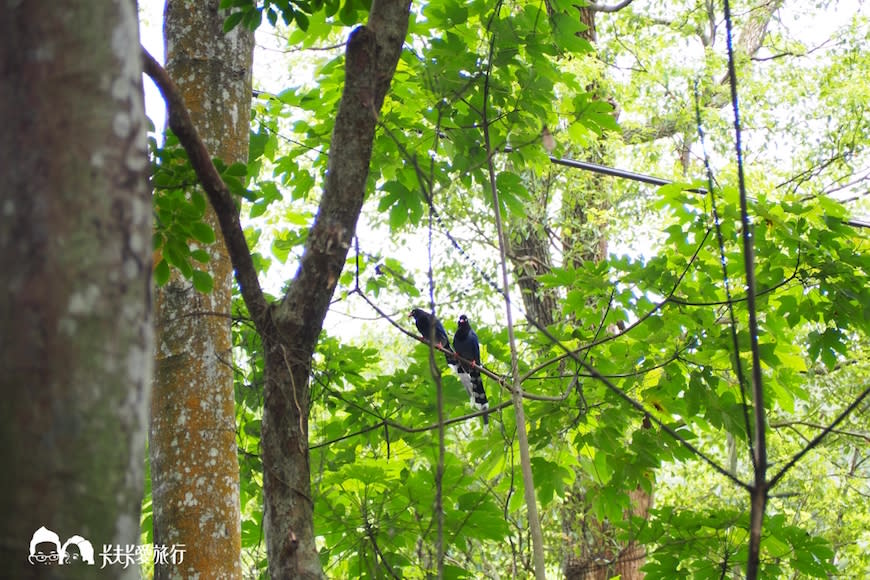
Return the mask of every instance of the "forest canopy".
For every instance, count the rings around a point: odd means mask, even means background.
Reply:
[[[224,30],[257,29],[248,162],[215,163],[223,183],[238,206],[253,269],[268,292],[264,303],[299,304],[307,257],[316,249],[338,261],[338,276],[328,279],[324,329],[315,328],[299,422],[310,473],[311,520],[319,565],[328,577],[639,577],[857,577],[870,567],[868,556],[868,331],[870,327],[868,100],[870,12],[853,2],[740,1],[724,6],[719,2],[413,2],[402,47],[386,90],[361,84],[358,103],[374,125],[359,221],[339,231],[323,205],[340,170],[336,153],[357,54],[372,24],[368,3],[224,0]],[[244,575],[265,577],[269,529],[264,527],[264,404],[268,410],[270,331],[234,260],[237,279],[232,329]],[[202,218],[212,195],[189,185],[201,177],[182,138],[171,133],[152,144],[157,284],[180,274],[202,293],[212,291],[207,248],[221,233]],[[450,361],[407,317],[413,307],[438,315],[451,342],[460,315],[467,314],[479,340],[481,371],[489,402],[487,428]]]

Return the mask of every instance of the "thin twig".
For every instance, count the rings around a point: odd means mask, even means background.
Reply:
[[[603,383],[608,389],[637,410],[686,448],[705,462],[722,475],[744,489],[749,490],[752,486],[742,481],[700,450],[655,416],[650,409],[645,408],[643,404],[633,399],[590,365],[580,358],[576,352],[565,345],[544,326],[533,319],[529,319],[530,323],[549,339],[552,343],[564,351],[566,356],[572,359],[583,367],[591,377]]]
[[[724,238],[721,227],[721,222],[717,208],[712,171],[707,153],[701,117],[697,86],[697,81],[695,87],[695,106],[697,129],[703,152],[711,203],[711,208],[719,247],[720,261],[730,323],[730,332],[735,359],[735,366],[741,401],[741,406],[750,454],[750,459],[753,470],[757,469],[756,459],[746,394],[746,383],[740,351],[736,318],[734,307],[734,302],[731,295],[731,287],[727,264]],[[748,289],[746,299],[748,303]]]
[[[752,363],[752,389],[754,410],[754,483],[751,493],[750,534],[747,562],[747,580],[755,580],[758,574],[762,528],[768,493],[767,475],[766,416],[762,379],[755,294],[754,245],[751,220],[749,216],[744,173],[735,61],[732,34],[732,22],[729,0],[724,0],[724,16],[726,28],[729,82],[734,119],[735,146],[744,256],[745,282],[747,299],[748,325]],[[734,355],[739,360],[739,351]]]
[[[870,387],[868,387],[827,427],[798,453],[793,457],[789,461],[769,482],[768,488],[773,488],[792,467],[808,452],[820,444],[829,433],[834,432],[836,427],[853,411],[857,408],[860,404],[870,393]]]
[[[511,356],[511,372],[514,393],[512,397],[517,427],[517,435],[524,486],[524,492],[535,565],[535,575],[538,580],[545,580],[546,576],[542,529],[538,513],[525,418],[522,395],[523,390],[519,375],[518,362],[518,355],[512,319],[512,309],[510,297],[506,250],[506,240],[500,210],[500,201],[496,184],[496,178],[493,160],[493,150],[490,138],[488,114],[490,80],[496,36],[492,31],[488,30],[491,37],[483,91],[482,122],[490,187],[499,245],[503,292],[507,319],[507,325]],[[497,14],[501,6],[500,1],[494,11],[493,18]]]

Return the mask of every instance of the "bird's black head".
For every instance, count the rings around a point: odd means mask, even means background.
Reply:
[[[469,326],[469,320],[467,316],[463,314],[462,316],[461,314],[458,320],[458,326],[460,327]]]
[[[413,318],[416,319],[424,313],[418,308],[415,308],[410,311],[409,318]]]

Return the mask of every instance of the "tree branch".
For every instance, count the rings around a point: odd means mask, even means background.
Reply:
[[[768,489],[772,489],[797,462],[807,453],[819,445],[828,434],[835,431],[838,425],[855,410],[870,393],[870,387],[868,387],[848,406],[835,419],[831,424],[827,427],[799,452],[792,457],[769,482]]]
[[[292,336],[299,353],[313,353],[331,299],[347,256],[364,200],[375,131],[380,110],[393,77],[407,31],[410,0],[382,0],[373,2],[368,24],[355,29],[348,37],[345,60],[345,85],[336,115],[324,188],[317,214],[302,255],[299,268],[286,294],[274,313],[274,321],[283,335]]]
[[[782,4],[782,0],[771,0],[762,6],[743,24],[735,48],[736,52],[741,55],[746,55],[751,59],[756,55],[762,46],[767,32],[767,28],[774,14]],[[656,118],[651,122],[640,125],[623,125],[622,136],[625,143],[634,144],[649,142],[672,136],[678,133],[683,126],[678,115]],[[715,91],[705,95],[704,107],[719,109],[729,104],[726,91]],[[711,3],[707,2],[707,8],[711,30],[709,39],[699,32],[703,45],[711,44],[715,38],[715,21]],[[718,85],[727,85],[729,78],[728,72],[718,79]],[[666,21],[656,23],[670,25]],[[594,5],[588,8],[595,10]]]
[[[613,13],[621,10],[631,4],[634,0],[624,0],[614,5],[607,5],[594,3],[589,5],[585,6],[585,8],[594,12]]]
[[[186,151],[190,162],[217,216],[242,296],[259,333],[263,335],[269,328],[267,316],[268,305],[261,289],[259,281],[240,221],[238,209],[228,188],[223,181],[193,123],[179,90],[166,71],[150,54],[146,49],[142,48],[144,72],[156,83],[166,104],[168,125]]]
[[[537,506],[524,409],[522,397],[523,391],[518,368],[518,355],[512,319],[506,251],[507,244],[500,211],[500,205],[493,156],[494,151],[489,130],[490,122],[488,115],[491,72],[496,35],[492,30],[487,30],[491,36],[483,91],[482,114],[482,123],[490,191],[492,197],[495,222],[499,245],[503,292],[511,357],[511,375],[513,383],[512,401],[515,413],[518,445],[520,454],[528,523],[533,548],[535,578],[542,580],[546,577],[543,534]]]
[[[807,421],[799,420],[791,420],[771,423],[769,428],[776,429],[790,427],[797,425],[805,426],[813,429],[822,430],[828,429],[828,432],[851,437],[863,439],[869,443],[870,443],[870,434],[832,428]]]
[[[570,349],[547,329],[535,320],[527,319],[531,324],[554,344],[564,351],[566,357],[570,358],[582,367],[593,378],[597,380],[625,402],[633,407],[691,452],[705,462],[719,473],[745,490],[750,490],[751,486],[735,476],[683,437],[674,429],[652,414],[652,410],[648,409],[641,403],[632,398],[589,364],[578,356],[577,351]]]

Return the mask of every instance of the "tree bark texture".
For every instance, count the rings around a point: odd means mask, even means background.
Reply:
[[[585,488],[592,484],[585,474],[578,472],[574,487],[565,499],[562,511],[563,543],[563,571],[569,580],[597,580],[619,575],[626,580],[641,578],[640,568],[644,563],[644,548],[634,542],[622,543],[617,540],[611,524],[597,520],[589,512]],[[572,179],[574,190],[563,192],[560,231],[563,261],[579,268],[586,261],[598,262],[606,258],[607,248],[604,214],[607,209],[606,180],[595,173]],[[562,319],[555,298],[540,288],[535,278],[551,269],[550,241],[546,231],[547,223],[541,223],[537,228],[523,224],[515,228],[512,250],[512,260],[526,311],[545,326]],[[578,7],[578,16],[585,28],[580,34],[591,43],[595,44],[597,37],[594,9]],[[630,493],[633,515],[646,518],[652,497],[640,488]],[[582,158],[601,163],[605,152],[602,143],[585,150]],[[531,210],[534,215],[546,216],[548,210],[544,207]],[[598,84],[593,83],[586,89],[600,97]],[[545,205],[550,195],[541,195],[541,205]]]
[[[354,30],[347,41],[345,57],[345,84],[339,105],[331,141],[325,185],[318,212],[303,253],[299,269],[283,300],[272,308],[275,331],[263,337],[266,354],[264,416],[261,441],[264,469],[265,525],[270,573],[273,578],[321,578],[322,573],[314,538],[308,443],[309,382],[310,363],[334,289],[344,265],[366,193],[366,184],[378,115],[396,68],[407,32],[410,0],[374,0],[368,24]]]
[[[606,580],[617,577],[628,580],[643,578],[640,568],[645,562],[645,548],[633,540],[622,542],[615,539],[615,532],[609,522],[600,520],[588,512],[584,494],[574,498],[574,494],[582,493],[575,487],[566,501],[563,510],[563,534],[566,538],[567,549],[564,564],[565,580]],[[639,488],[629,494],[631,506],[631,511],[624,516],[647,518],[652,499],[650,494]]]
[[[0,365],[0,448],[4,467],[0,482],[0,510],[4,525],[0,541],[0,569],[6,578],[94,578],[103,545],[139,545],[139,524],[153,344],[151,294],[151,203],[147,183],[146,124],[143,101],[136,4],[127,0],[84,2],[59,0],[43,11],[28,1],[6,4],[0,23],[0,169]],[[45,552],[59,554],[67,540],[78,534],[93,545],[96,564],[31,564],[29,547],[35,531],[43,526],[57,534],[59,545],[41,544]],[[100,578],[138,577],[138,569],[107,565]]]
[[[547,207],[553,185],[553,175],[549,174],[543,178],[530,180],[538,186],[535,196],[534,206],[527,209],[526,219],[516,220],[509,224],[510,233],[509,256],[527,315],[543,325],[548,326],[554,323],[559,310],[557,294],[550,289],[543,288],[537,278],[551,271],[552,265],[550,250],[550,240],[548,236]]]
[[[394,74],[407,32],[410,0],[374,0],[367,26],[358,27],[349,37],[346,48],[345,85],[336,118],[324,191],[298,270],[286,294],[278,304],[266,305],[229,191],[217,173],[172,80],[150,55],[144,53],[145,71],[157,83],[167,103],[169,125],[182,143],[219,220],[243,298],[262,338],[266,355],[264,416],[261,441],[264,470],[264,523],[271,578],[323,578],[314,538],[308,445],[309,377],[310,363],[333,292],[344,265],[362,206],[378,114]]]
[[[625,580],[636,580],[644,577],[640,569],[645,562],[645,549],[632,540],[625,542],[618,540],[610,522],[599,520],[588,512],[588,502],[583,488],[593,483],[583,474],[579,473],[571,493],[567,496],[563,510],[563,527],[571,527],[566,530],[564,571],[567,580],[602,580],[617,576]],[[607,258],[606,212],[610,202],[606,193],[606,181],[600,174],[589,174],[583,177],[580,190],[567,195],[563,210],[566,221],[571,224],[570,233],[563,241],[566,259],[571,259],[578,268],[585,261],[598,262]],[[630,510],[624,517],[638,516],[647,519],[653,496],[640,488],[629,492]],[[583,7],[580,11],[581,21],[587,26],[582,35],[593,44],[597,41],[595,11]],[[603,162],[606,154],[604,142],[599,142],[587,151],[585,157],[595,162]],[[598,97],[602,98],[597,82],[588,88]]]
[[[545,234],[536,230],[533,226],[527,229],[521,230],[515,226],[511,242],[511,262],[527,315],[546,327],[553,324],[559,308],[556,294],[541,286],[538,277],[551,271],[552,265],[549,250],[549,241]]]
[[[221,236],[206,249],[212,257],[207,267],[215,282],[213,291],[206,295],[197,292],[189,282],[175,272],[166,286],[157,291],[157,350],[150,444],[155,543],[165,545],[184,544],[186,549],[184,561],[155,567],[155,578],[186,577],[241,578],[241,550],[239,476],[235,428],[235,415],[230,323],[233,269],[225,241]],[[253,48],[253,33],[241,26],[224,35],[222,26],[226,12],[218,9],[220,1],[169,0],[165,5],[164,28],[167,67],[208,150],[227,164],[247,161],[250,118]],[[219,233],[220,225],[213,207],[207,209],[205,220]]]

